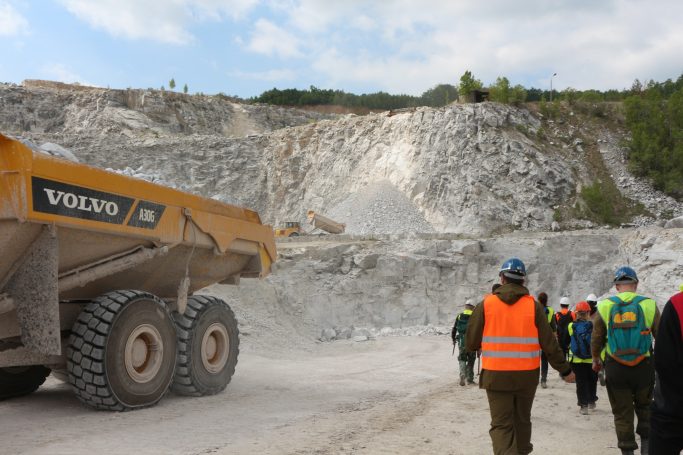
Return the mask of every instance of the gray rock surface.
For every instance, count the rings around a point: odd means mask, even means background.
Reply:
[[[540,119],[526,110],[494,103],[455,105],[437,109],[422,108],[389,117],[386,113],[342,117],[269,106],[242,104],[228,97],[179,94],[154,90],[116,90],[31,83],[26,87],[0,84],[0,131],[23,135],[37,143],[51,142],[69,149],[84,162],[225,201],[242,204],[258,210],[265,222],[278,225],[285,221],[304,221],[308,208],[347,224],[348,233],[359,234],[452,232],[470,235],[487,235],[518,230],[550,230],[556,207],[570,205],[583,184],[591,181],[588,165],[583,159],[585,143],[578,128],[548,121],[553,140],[542,140]],[[683,214],[683,205],[652,191],[647,182],[632,182],[618,157],[623,133],[607,131],[598,142],[608,167],[614,168],[615,180],[626,179],[620,189],[636,200],[641,200],[654,215]],[[590,221],[570,221],[561,228],[591,227]],[[638,223],[651,223],[653,219],[642,219]]]
[[[281,256],[275,272],[264,281],[243,280],[239,288],[228,288],[237,294],[232,302],[240,315],[247,313],[249,319],[274,326],[258,331],[269,333],[283,327],[308,339],[347,339],[355,337],[410,336],[448,334],[455,318],[469,298],[477,304],[498,280],[497,273],[501,263],[508,257],[517,256],[524,260],[529,272],[528,287],[533,295],[543,291],[549,294],[549,303],[558,310],[560,297],[567,296],[573,305],[592,293],[601,297],[615,293],[611,282],[614,271],[626,263],[635,268],[640,278],[639,292],[655,299],[661,307],[683,282],[683,229],[650,228],[568,231],[557,233],[517,233],[474,241],[482,249],[466,256],[461,253],[463,241],[441,234],[428,239],[417,239],[410,236],[373,236],[373,241],[362,237],[344,240],[331,237],[322,240],[280,243],[279,249]],[[328,267],[324,273],[316,273],[318,262],[343,264],[339,257],[376,256],[377,267],[363,268],[354,260],[350,272],[344,273],[340,266]],[[321,329],[334,329],[335,338],[330,330],[325,337],[320,337]]]
[[[668,228],[683,228],[683,216],[679,216],[681,217],[674,218],[666,222],[665,226],[663,227]]]

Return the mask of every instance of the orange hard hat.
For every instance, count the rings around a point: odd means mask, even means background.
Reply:
[[[590,312],[590,306],[586,301],[582,301],[576,304],[575,311],[580,312]]]

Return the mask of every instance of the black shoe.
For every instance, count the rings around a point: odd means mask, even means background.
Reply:
[[[460,386],[465,386],[465,378],[464,376],[460,376],[460,383],[459,381]]]
[[[622,455],[635,455],[633,450],[631,449],[621,449],[621,451]]]
[[[648,455],[649,453],[649,440],[646,438],[642,438],[641,436],[640,453],[642,455]]]
[[[542,380],[540,384],[541,384],[541,387],[545,389],[546,387],[547,389],[547,382],[544,380]]]
[[[469,385],[477,385],[477,383],[473,380],[468,380],[467,383]]]

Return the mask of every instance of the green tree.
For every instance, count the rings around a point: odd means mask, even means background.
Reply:
[[[490,100],[498,102],[505,104],[509,103],[511,91],[510,84],[509,80],[505,77],[498,77],[495,83],[489,88],[489,92]]]
[[[169,82],[169,87],[172,91],[175,88],[176,84],[175,80],[173,79],[175,78],[171,78],[171,80]]]
[[[183,91],[186,95],[188,92],[188,85],[186,84],[184,84]]]
[[[474,90],[480,90],[483,86],[482,82],[474,77],[468,69],[460,78],[459,90],[459,94],[465,96],[469,94]]]
[[[570,105],[574,105],[579,95],[579,93],[575,89],[571,87],[567,87],[561,94],[562,98],[567,101]]]
[[[439,107],[444,106],[457,99],[458,92],[457,88],[449,84],[441,84],[424,92],[419,99],[418,104],[434,107]]]
[[[677,90],[666,100],[657,85],[648,84],[649,88],[624,100],[626,124],[631,131],[629,166],[636,175],[649,178],[655,187],[679,199],[683,199],[683,88]]]
[[[517,106],[525,102],[527,97],[527,92],[523,86],[518,84],[512,88],[509,99],[509,103]]]

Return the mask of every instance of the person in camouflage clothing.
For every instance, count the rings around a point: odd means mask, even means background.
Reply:
[[[458,344],[459,353],[458,358],[460,370],[460,385],[465,387],[465,384],[476,384],[474,380],[474,367],[476,356],[476,352],[467,352],[465,348],[465,338],[468,320],[473,311],[474,307],[471,300],[467,300],[464,311],[457,316],[451,334],[453,344]]]

